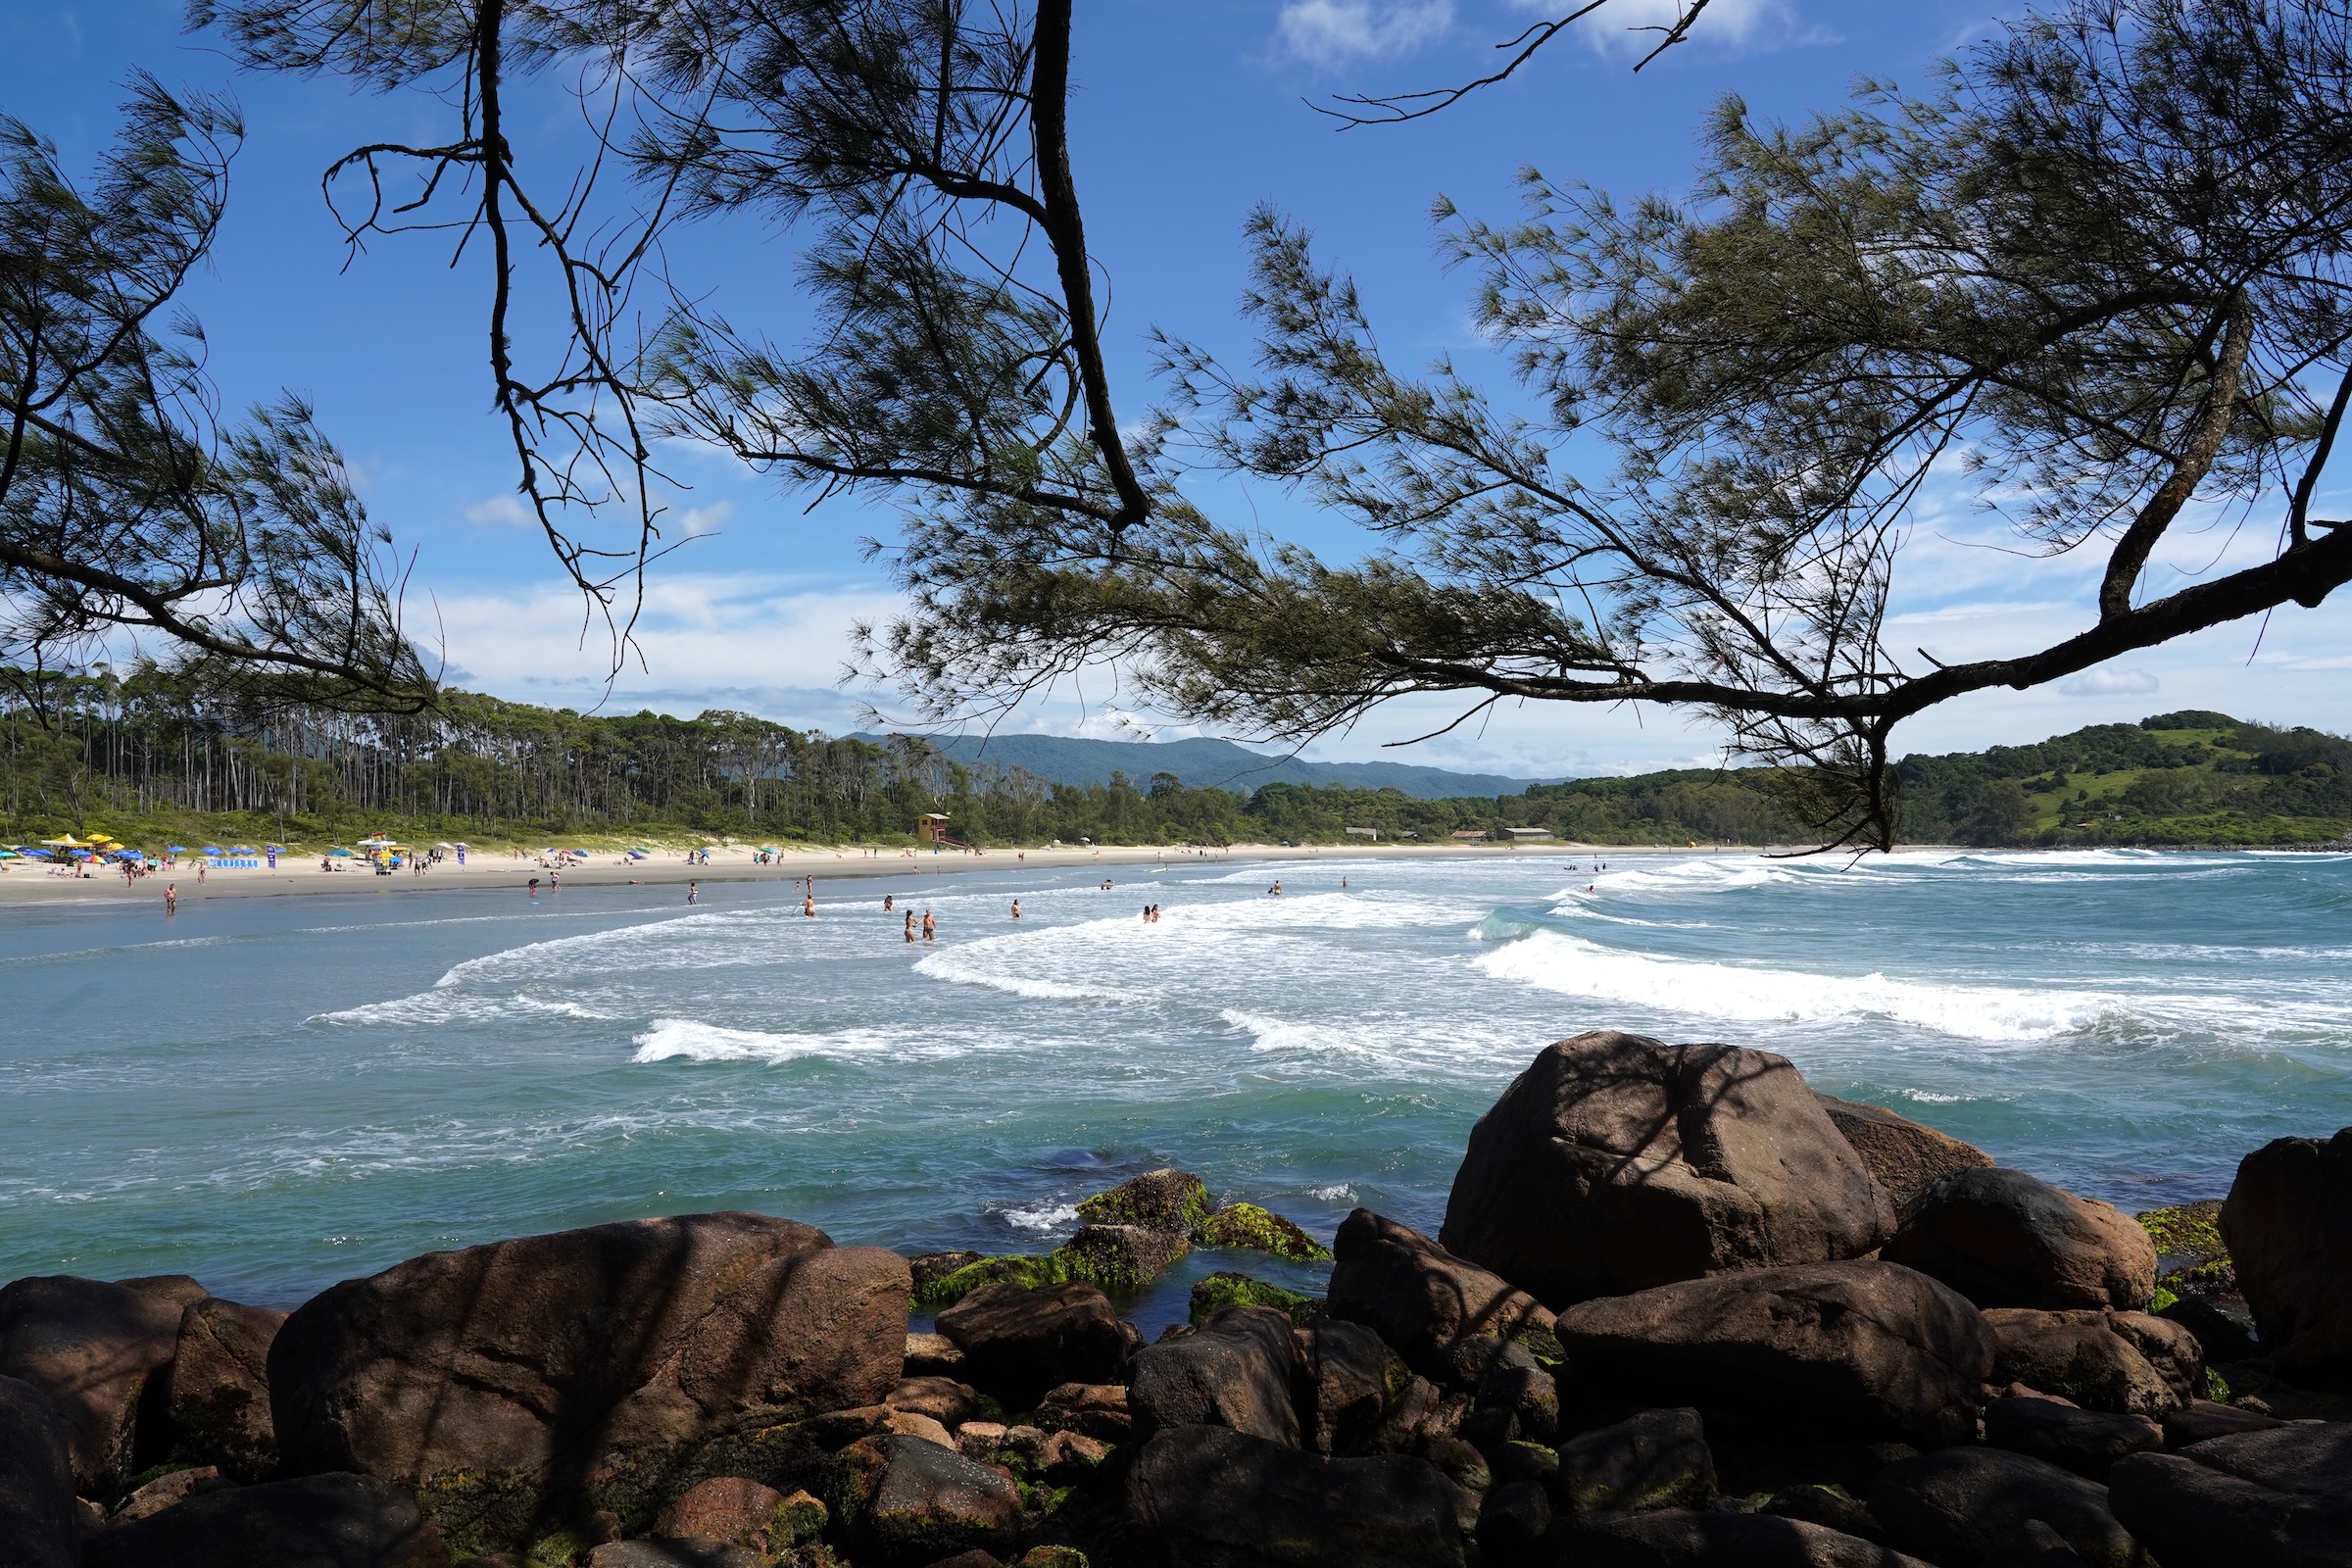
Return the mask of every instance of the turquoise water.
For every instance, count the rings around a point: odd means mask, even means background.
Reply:
[[[1100,871],[934,874],[819,885],[821,918],[805,920],[784,886],[713,883],[691,911],[675,887],[567,888],[531,904],[520,890],[210,900],[181,910],[12,907],[1,918],[0,1274],[193,1272],[221,1294],[277,1305],[425,1250],[643,1214],[746,1206],[817,1223],[846,1244],[1045,1250],[1074,1228],[1073,1200],[1153,1164],[1199,1170],[1221,1198],[1258,1200],[1325,1235],[1358,1203],[1434,1230],[1469,1126],[1543,1043],[1592,1026],[1752,1044],[1791,1056],[1819,1089],[1897,1107],[2063,1185],[2135,1208],[2225,1192],[2239,1155],[2279,1134],[2326,1134],[2352,1120],[2352,857],[2103,853],[1904,856],[1853,865],[1692,857],[1626,858],[1600,874],[1558,854],[1508,860],[1236,864]],[[906,948],[883,893],[938,915],[938,946]]]

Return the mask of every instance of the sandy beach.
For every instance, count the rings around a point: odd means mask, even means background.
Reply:
[[[560,871],[564,885],[794,883],[814,875],[820,905],[827,881],[1015,868],[1125,867],[1180,864],[1426,858],[1517,860],[1726,853],[1722,850],[1564,844],[1381,844],[1302,846],[1241,844],[1221,849],[1148,846],[932,852],[818,848],[782,851],[760,864],[749,846],[712,847],[709,865],[687,863],[685,851],[658,851],[649,858],[629,862],[617,852],[599,851]],[[60,875],[39,862],[19,862],[0,874],[0,905],[63,902],[122,903],[161,902],[167,885],[175,885],[182,904],[217,898],[326,894],[390,896],[403,892],[519,888],[550,875],[554,861],[503,852],[471,853],[463,868],[450,857],[418,873],[408,868],[378,876],[358,858],[336,860],[339,870],[322,870],[317,857],[280,857],[278,866],[209,868],[200,882],[195,858],[125,884],[121,873],[92,866],[88,877]]]

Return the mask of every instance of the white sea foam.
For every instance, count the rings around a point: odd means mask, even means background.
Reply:
[[[1077,1223],[1080,1217],[1076,1207],[1065,1204],[1048,1204],[1030,1208],[1008,1207],[1000,1211],[1002,1218],[1016,1228],[1035,1231],[1049,1231]]]
[[[1356,1196],[1353,1188],[1346,1184],[1337,1184],[1329,1186],[1309,1189],[1307,1196],[1326,1202],[1354,1201]]]
[[[1874,1015],[1949,1035],[1989,1041],[2036,1041],[2072,1032],[2129,1004],[2124,997],[2088,991],[1923,983],[1890,979],[1881,974],[1850,977],[1643,956],[1613,950],[1559,933],[1543,930],[1479,956],[1472,964],[1492,976],[1565,994],[1679,1013],[1748,1022],[1818,1021]]]
[[[877,1030],[854,1029],[825,1034],[772,1032],[725,1027],[691,1019],[657,1018],[647,1030],[635,1036],[636,1051],[630,1061],[641,1064],[672,1060],[706,1061],[785,1061],[803,1057],[868,1054],[889,1049],[891,1041]]]
[[[609,1020],[614,1015],[571,1001],[542,999],[520,994],[482,995],[439,989],[312,1015],[304,1022],[345,1025],[435,1026],[456,1023],[492,1023],[523,1016],[565,1016],[591,1020]]]

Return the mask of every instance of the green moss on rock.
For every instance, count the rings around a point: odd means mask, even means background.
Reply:
[[[1239,1201],[1202,1217],[1192,1231],[1193,1244],[1206,1249],[1244,1249],[1257,1250],[1298,1261],[1311,1262],[1330,1260],[1332,1253],[1292,1221],[1254,1204]]]
[[[1092,1224],[1133,1225],[1185,1235],[1209,1214],[1212,1206],[1204,1185],[1198,1176],[1172,1169],[1160,1169],[1139,1175],[1111,1190],[1083,1200],[1077,1206],[1078,1216]]]
[[[1196,1327],[1215,1311],[1231,1305],[1267,1306],[1287,1312],[1295,1322],[1303,1325],[1319,1303],[1315,1298],[1236,1273],[1218,1271],[1197,1282],[1191,1291],[1189,1319]]]
[[[938,1311],[954,1304],[973,1291],[990,1284],[1012,1283],[1028,1288],[1064,1283],[1074,1277],[1069,1271],[1069,1260],[1059,1252],[1046,1255],[1012,1254],[985,1257],[916,1285],[911,1303],[920,1308]]]
[[[2136,1217],[2151,1238],[2169,1272],[2177,1268],[2229,1261],[2229,1250],[2217,1224],[2222,1203],[2214,1199],[2143,1212]]]
[[[1182,1234],[1130,1225],[1087,1224],[1054,1256],[1068,1278],[1094,1284],[1110,1296],[1136,1295],[1191,1250]]]

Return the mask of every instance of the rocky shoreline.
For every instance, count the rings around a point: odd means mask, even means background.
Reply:
[[[1359,1208],[1325,1249],[1292,1222],[1250,1204],[1214,1205],[1199,1177],[1157,1170],[1087,1200],[1071,1242],[1047,1256],[898,1255],[767,1215],[726,1212],[626,1222],[425,1255],[329,1289],[288,1315],[215,1298],[194,1279],[24,1278],[0,1289],[0,1568],[2069,1568],[2352,1565],[2352,1133],[2279,1140],[2245,1156],[2228,1200],[2132,1217],[2063,1192],[1903,1116],[1814,1095],[1788,1060],[1763,1052],[1593,1032],[1546,1048],[1475,1127],[1437,1238]],[[1119,1302],[1194,1248],[1335,1262],[1321,1298],[1224,1270],[1195,1286],[1191,1319],[1147,1345]]]

